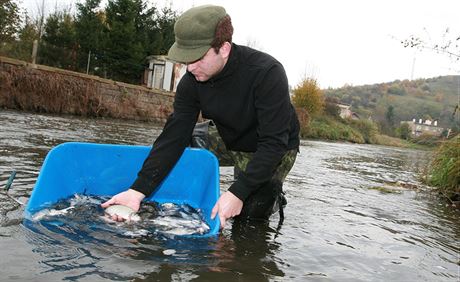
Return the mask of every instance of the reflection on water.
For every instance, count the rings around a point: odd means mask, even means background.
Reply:
[[[23,207],[1,192],[0,197],[0,264],[9,266],[0,270],[2,280],[88,280],[95,281],[132,280],[139,281],[172,280],[187,281],[191,280],[300,281],[459,281],[460,228],[458,211],[451,209],[433,195],[424,192],[425,188],[418,180],[418,173],[426,164],[428,152],[376,146],[304,141],[295,165],[284,186],[288,201],[283,225],[279,229],[277,214],[269,224],[258,222],[247,223],[235,222],[226,228],[219,237],[200,239],[145,236],[109,236],[85,223],[77,230],[68,225],[51,226],[29,225],[23,219]],[[0,186],[4,186],[12,170],[18,171],[10,194],[21,201],[27,201],[46,153],[57,144],[70,141],[148,145],[159,133],[161,128],[148,123],[49,116],[2,110],[0,114]],[[232,168],[221,168],[221,184],[223,191],[232,183]],[[414,190],[392,185],[391,194],[375,188],[398,182],[414,184],[420,189]]]

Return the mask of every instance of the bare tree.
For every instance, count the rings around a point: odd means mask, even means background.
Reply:
[[[401,41],[404,47],[415,48],[422,50],[429,50],[448,55],[451,58],[457,61],[460,61],[460,34],[453,34],[448,27],[446,28],[442,35],[440,40],[434,41],[431,37],[426,28],[424,28],[425,36],[412,35],[407,39]]]
[[[248,47],[262,51],[263,51],[263,48],[259,41],[256,38],[252,37],[248,37],[246,44],[247,47],[248,45]]]
[[[38,35],[38,40],[40,40],[43,34],[45,22],[46,15],[44,14],[46,13],[45,0],[41,0],[41,3],[39,3],[39,0],[36,0],[37,14],[36,19],[35,19],[37,27]]]

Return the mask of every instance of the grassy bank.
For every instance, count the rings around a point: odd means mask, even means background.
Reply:
[[[423,150],[433,150],[433,146],[435,145],[430,145],[406,140],[381,134],[377,134],[375,137],[375,143],[373,144],[381,145],[405,148]]]
[[[365,143],[365,140],[362,134],[357,130],[351,127],[332,118],[324,116],[321,116],[311,121],[307,126],[303,125],[301,131],[301,137],[307,139],[331,140],[332,141],[346,141],[356,143]]]
[[[428,184],[437,187],[442,194],[453,201],[460,201],[460,135],[458,135],[453,138],[445,142],[435,151],[432,159],[428,167],[427,175],[425,179]]]
[[[425,149],[430,148],[424,144],[418,144],[405,140],[380,134],[377,125],[371,121],[367,120],[345,120],[339,119],[325,115],[313,119],[308,125],[302,124],[301,137],[305,139],[325,140],[349,142],[361,144],[373,144],[408,148]]]
[[[306,126],[303,122],[301,129],[301,137],[305,139],[311,139],[337,141],[349,142],[363,144],[373,144],[434,151],[432,159],[427,166],[425,173],[422,178],[425,183],[436,188],[439,192],[453,203],[460,207],[460,134],[446,141],[430,135],[422,136],[409,140],[405,140],[380,134],[375,123],[367,120],[343,120],[325,115],[312,119]]]

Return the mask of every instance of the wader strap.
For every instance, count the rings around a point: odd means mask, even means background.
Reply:
[[[284,196],[284,192],[282,191],[279,196],[279,200],[278,198],[279,204],[279,218],[278,227],[279,229],[284,221],[284,208],[286,204],[287,204]]]
[[[281,193],[278,200],[279,202],[279,219],[278,224],[276,228],[276,232],[275,233],[274,238],[277,238],[280,233],[284,220],[284,208],[287,203],[284,197],[284,192],[281,192]]]

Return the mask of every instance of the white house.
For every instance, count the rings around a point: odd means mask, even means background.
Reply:
[[[152,88],[159,89],[167,91],[175,92],[178,84],[183,75],[186,73],[186,65],[170,61],[164,56],[147,56],[148,64],[148,68],[145,69],[144,74],[144,83],[147,87]]]
[[[351,111],[351,105],[340,103],[336,103],[336,104],[340,111],[340,113],[339,113],[341,118],[344,119],[348,118],[357,120],[358,118],[359,120],[359,115],[356,113]]]
[[[436,120],[432,121],[433,120],[426,120],[424,121],[421,119],[416,120],[415,118],[411,121],[401,121],[401,124],[406,123],[408,124],[411,131],[412,136],[416,136],[415,137],[419,136],[423,134],[428,134],[438,136],[440,136],[444,130],[444,128],[438,126],[438,122]]]

